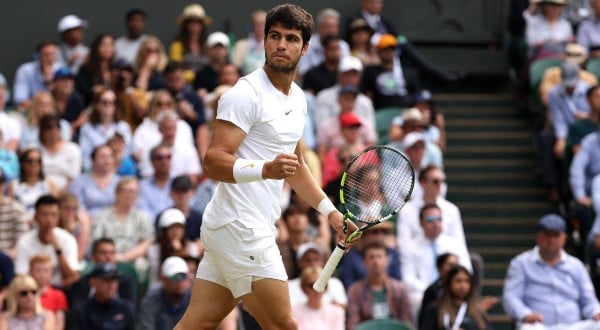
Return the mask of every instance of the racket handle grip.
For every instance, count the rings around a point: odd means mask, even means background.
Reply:
[[[338,245],[333,252],[319,276],[317,280],[313,285],[313,289],[314,289],[318,292],[324,292],[327,284],[329,280],[332,276],[340,261],[344,254],[345,249]]]

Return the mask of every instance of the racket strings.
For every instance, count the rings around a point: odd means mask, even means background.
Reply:
[[[355,219],[365,223],[378,221],[385,217],[398,211],[405,203],[412,191],[414,180],[414,172],[408,160],[398,152],[392,149],[384,148],[374,148],[363,153],[354,159],[346,171],[346,177],[342,187],[342,192],[344,196],[344,203],[347,211],[351,212]]]

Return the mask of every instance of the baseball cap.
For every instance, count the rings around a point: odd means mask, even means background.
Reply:
[[[419,132],[411,132],[404,137],[403,142],[404,149],[406,149],[410,148],[416,144],[418,142],[425,142],[425,137],[423,133]]]
[[[341,127],[355,127],[362,126],[362,123],[360,117],[355,114],[351,112],[348,112],[341,115],[340,116],[340,123]]]
[[[397,47],[398,45],[398,41],[396,37],[390,34],[385,34],[381,36],[380,37],[378,41],[377,40],[376,47],[379,49],[383,49],[391,47]]]
[[[321,256],[325,256],[325,251],[323,247],[319,244],[315,242],[306,242],[299,246],[296,255],[296,259],[300,259],[309,251],[314,251],[318,252]]]
[[[104,278],[119,278],[121,275],[119,271],[115,265],[110,263],[100,263],[95,265],[90,273],[89,277],[92,278],[97,278],[95,277]]]
[[[55,71],[53,76],[53,80],[56,80],[66,78],[70,78],[70,79],[74,78],[74,76],[70,69],[67,67],[61,67]]]
[[[577,62],[570,60],[566,60],[568,61],[563,62],[561,66],[561,76],[563,85],[570,87],[574,87],[579,80],[579,76],[580,68]]]
[[[61,33],[76,28],[82,27],[86,27],[88,26],[88,22],[87,21],[82,19],[75,15],[68,15],[61,18],[61,19],[58,24],[58,32]]]
[[[207,39],[207,45],[208,47],[212,47],[217,45],[220,44],[226,48],[228,48],[230,44],[229,38],[225,33],[218,31],[219,32],[214,32],[209,35]]]
[[[416,108],[410,108],[403,112],[401,117],[402,119],[402,123],[421,123],[424,121],[424,117],[420,110]]]
[[[353,56],[346,56],[341,59],[338,67],[338,71],[342,73],[348,72],[354,70],[360,72],[362,72],[363,68],[362,62],[357,57]]]
[[[571,43],[566,45],[565,50],[565,56],[567,60],[572,60],[576,62],[581,65],[586,59],[586,49],[582,46],[576,43]]]
[[[538,222],[537,227],[538,231],[552,231],[561,233],[566,231],[566,224],[563,218],[555,214],[547,214],[541,218]]]
[[[427,102],[432,100],[433,98],[431,92],[428,90],[422,90],[413,95],[413,102]]]
[[[171,183],[171,190],[180,191],[185,191],[193,188],[193,185],[191,179],[186,175],[182,175],[175,177]]]
[[[175,256],[171,256],[166,258],[163,263],[161,267],[161,275],[168,278],[172,280],[184,279],[188,276],[189,269],[187,264],[183,258]]]
[[[160,215],[159,220],[159,228],[167,228],[175,224],[185,225],[186,221],[185,215],[178,209],[174,208],[171,208],[166,210]]]

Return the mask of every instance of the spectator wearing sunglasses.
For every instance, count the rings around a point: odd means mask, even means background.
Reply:
[[[8,298],[7,296],[8,309],[5,317],[0,318],[0,329],[53,329],[55,324],[55,318],[53,314],[43,309],[39,293],[39,288],[35,280],[30,275],[16,275],[8,289]]]
[[[452,253],[458,257],[458,263],[467,268],[472,274],[472,266],[470,257],[465,245],[460,242],[455,238],[445,233],[443,228],[445,224],[445,220],[441,209],[437,204],[425,204],[420,208],[419,213],[420,224],[424,235],[411,242],[401,242],[401,255],[402,261],[401,268],[403,280],[408,286],[412,311],[416,313],[420,307],[423,295],[427,287],[439,278],[439,274],[436,265],[437,257],[445,253]]]

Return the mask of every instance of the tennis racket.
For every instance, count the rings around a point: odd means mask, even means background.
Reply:
[[[408,158],[401,152],[391,147],[378,145],[369,147],[357,154],[347,165],[342,175],[340,189],[340,211],[344,216],[343,230],[345,239],[338,243],[313,287],[317,292],[323,292],[328,282],[344,254],[345,246],[367,229],[392,218],[405,204],[409,199],[413,190],[415,178],[414,170]],[[348,221],[352,221],[356,223],[361,223],[358,230],[352,233],[347,233]]]

